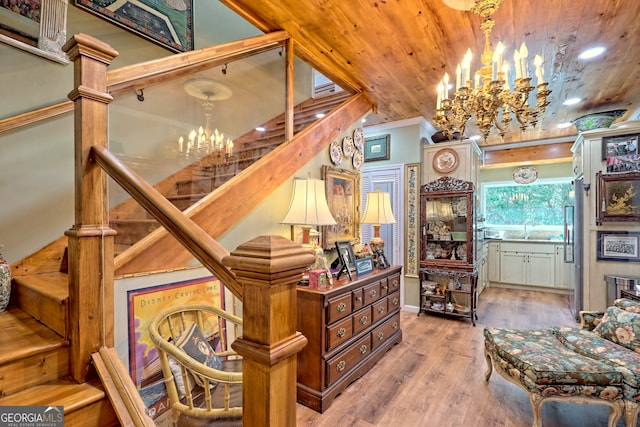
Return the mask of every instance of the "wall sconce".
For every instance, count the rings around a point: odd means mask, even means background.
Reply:
[[[334,225],[336,222],[331,213],[328,207],[326,197],[324,181],[310,177],[305,179],[299,178],[294,179],[294,187],[290,206],[285,217],[281,222],[282,224],[297,225],[301,226],[303,231],[302,246],[311,246],[310,239],[310,233],[312,226],[327,225]]]

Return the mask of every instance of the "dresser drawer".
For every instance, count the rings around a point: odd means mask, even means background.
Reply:
[[[388,281],[389,288],[388,292],[391,293],[396,292],[394,291],[399,291],[400,287],[400,275],[398,274],[394,274],[396,275],[391,276],[387,279]]]
[[[363,289],[361,288],[356,290],[352,291],[353,299],[352,305],[354,311],[358,309],[363,307],[364,305]]]
[[[348,293],[330,300],[329,301],[327,311],[328,309],[327,318],[329,324],[350,315],[352,312],[352,293]]]
[[[350,317],[328,327],[327,328],[327,351],[331,350],[343,342],[347,341],[353,334],[353,329],[352,318]]]
[[[327,385],[331,384],[350,371],[355,366],[369,355],[371,351],[371,337],[369,333],[366,336],[356,342],[348,349],[326,362],[326,375]]]
[[[388,320],[386,321],[380,326],[376,328],[372,331],[372,350],[383,344],[390,337],[397,331],[400,330],[400,316],[398,312]]]
[[[393,293],[387,297],[388,305],[388,312],[391,313],[400,309],[400,292],[398,291]]]
[[[384,298],[372,304],[372,322],[374,323],[378,321],[384,317],[388,314],[388,305],[387,300],[388,299]]]
[[[369,306],[355,313],[352,318],[353,320],[353,329],[354,335],[361,331],[369,327],[373,323],[372,319],[372,315],[371,306]]]
[[[387,279],[385,279],[380,281],[380,296],[383,297],[387,296],[390,291]]]
[[[364,299],[364,304],[367,305],[381,298],[380,280],[370,284],[363,287]]]

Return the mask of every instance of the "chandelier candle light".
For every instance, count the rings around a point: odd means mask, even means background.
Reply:
[[[188,160],[192,157],[198,158],[207,155],[215,153],[226,161],[233,157],[233,141],[229,138],[225,138],[224,134],[216,129],[211,129],[212,118],[214,105],[213,101],[228,99],[232,93],[230,89],[220,83],[213,80],[202,78],[185,81],[183,88],[188,94],[196,98],[203,100],[202,105],[205,112],[205,125],[199,127],[197,131],[194,129],[190,132],[186,141],[184,137],[180,136],[178,140],[178,150],[181,156]]]
[[[500,135],[504,135],[514,115],[522,131],[530,126],[534,128],[549,103],[546,99],[551,92],[548,88],[548,83],[544,81],[543,58],[537,54],[534,59],[536,84],[537,84],[536,103],[533,107],[529,107],[529,95],[535,89],[531,84],[532,78],[529,73],[528,60],[528,50],[524,42],[513,54],[515,78],[513,90],[509,82],[510,67],[508,61],[504,60],[504,45],[500,41],[493,52],[490,35],[495,23],[491,17],[504,0],[476,0],[471,10],[484,19],[481,28],[485,36],[484,52],[481,57],[483,66],[475,73],[473,82],[471,78],[471,64],[472,56],[471,49],[467,50],[461,63],[456,68],[456,86],[452,97],[449,96],[450,77],[447,72],[437,87],[437,99],[435,123],[451,140],[456,132],[463,138],[465,128],[472,115],[476,115],[476,123],[485,140],[495,125]]]

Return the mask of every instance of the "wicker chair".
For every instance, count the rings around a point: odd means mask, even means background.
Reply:
[[[163,311],[154,317],[150,325],[150,336],[158,351],[166,388],[176,421],[181,414],[192,417],[212,419],[225,419],[242,417],[242,375],[241,358],[230,347],[231,342],[239,335],[242,324],[242,319],[218,308],[206,305],[190,305],[173,307]],[[221,369],[212,368],[190,356],[179,345],[181,335],[193,327],[194,322],[207,340],[212,339],[216,342],[212,347],[214,351],[216,360],[220,361]]]

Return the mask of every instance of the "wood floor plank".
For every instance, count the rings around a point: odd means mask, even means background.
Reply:
[[[489,287],[479,297],[478,320],[476,328],[468,321],[401,311],[403,342],[395,346],[364,376],[350,385],[322,415],[298,403],[296,424],[302,427],[461,427],[531,427],[533,420],[529,399],[523,390],[494,372],[489,381],[485,381],[486,363],[483,351],[483,330],[485,326],[524,328],[542,328],[552,326],[578,326],[568,308],[566,295],[495,288]],[[544,404],[542,414],[543,427],[606,427],[609,408],[603,405],[578,405],[566,403],[550,402]],[[617,427],[624,427],[624,421],[620,420]]]

